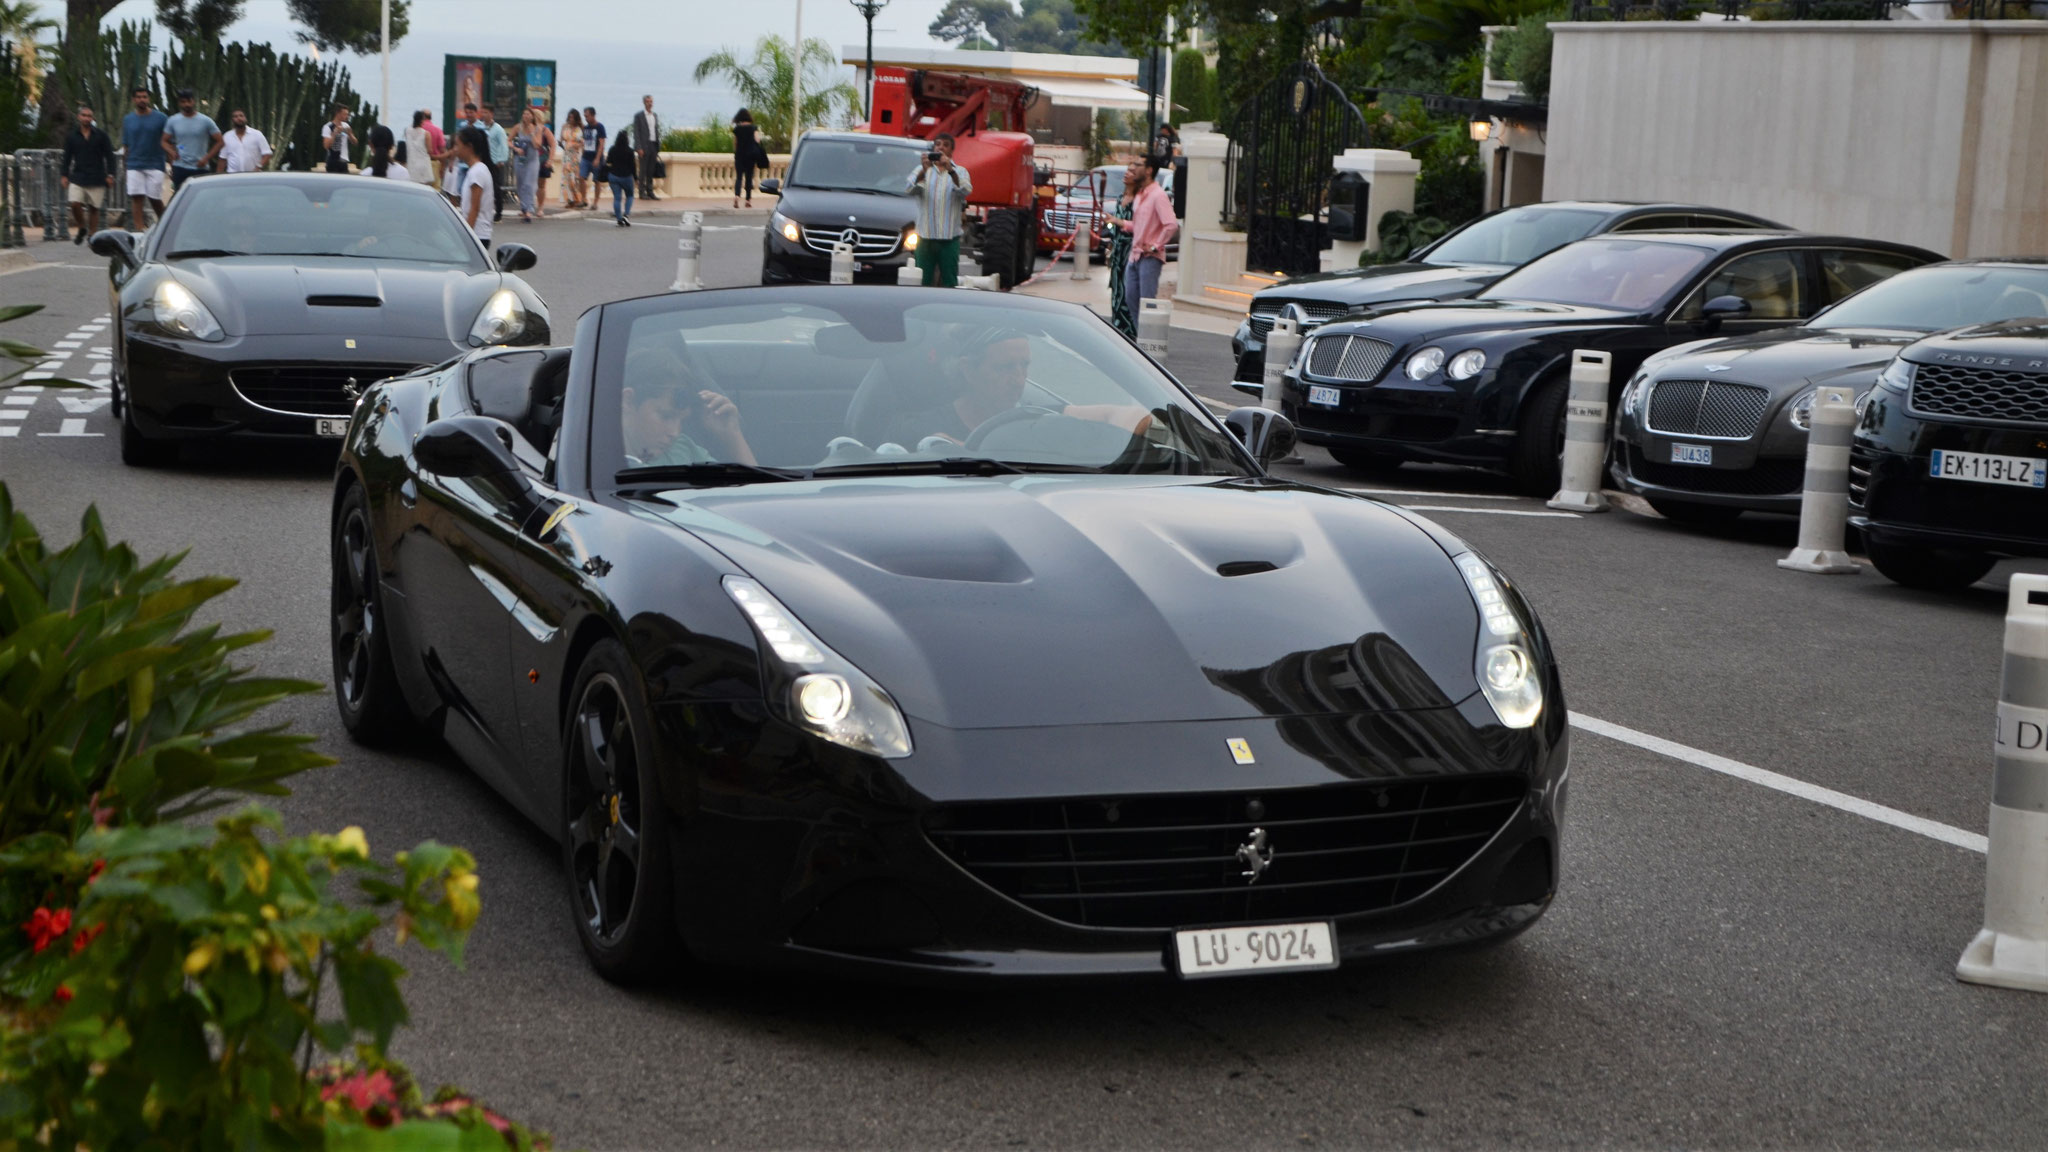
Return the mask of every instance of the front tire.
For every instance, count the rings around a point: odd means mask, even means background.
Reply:
[[[408,742],[420,733],[406,704],[393,665],[379,585],[374,539],[366,495],[361,485],[351,484],[337,511],[331,540],[330,635],[333,682],[338,712],[348,735],[358,743],[374,747],[388,747]]]
[[[1017,273],[1018,255],[1022,241],[1022,223],[1020,214],[1012,210],[1003,209],[990,212],[987,222],[982,232],[981,274],[997,276],[1000,288],[1007,291],[1018,283]]]
[[[1561,377],[1538,384],[1526,397],[1523,405],[1515,444],[1508,461],[1510,474],[1525,495],[1547,497],[1557,492],[1560,486],[1567,384]]]
[[[1873,565],[1882,575],[1900,585],[1918,590],[1951,592],[1967,588],[1981,579],[1996,563],[1995,558],[1985,553],[1873,543],[1867,545],[1867,554]]]
[[[1735,507],[1694,503],[1647,496],[1646,501],[1652,509],[1665,518],[1678,523],[1703,526],[1720,525],[1731,523],[1741,516],[1743,510]]]
[[[667,836],[668,821],[660,800],[653,729],[637,674],[624,647],[609,638],[594,646],[578,674],[566,737],[562,800],[564,861],[577,933],[591,964],[606,980],[623,984],[644,982],[680,958],[674,923],[673,880]]]

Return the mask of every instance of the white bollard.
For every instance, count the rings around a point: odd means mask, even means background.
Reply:
[[[1298,323],[1290,317],[1276,318],[1266,339],[1262,369],[1262,383],[1261,406],[1268,411],[1280,412],[1286,370],[1291,366],[1302,340]]]
[[[1797,545],[1789,555],[1777,561],[1779,567],[1803,572],[1827,574],[1854,574],[1861,569],[1845,552],[1850,447],[1856,420],[1853,391],[1846,387],[1822,387],[1817,389],[1812,408]]]
[[[678,250],[678,268],[676,280],[669,290],[679,292],[700,290],[702,286],[700,274],[703,213],[696,210],[682,213],[679,227]]]
[[[906,263],[897,269],[897,285],[902,286],[921,286],[923,282],[923,271],[913,263]]]
[[[1607,353],[1577,349],[1572,353],[1560,489],[1547,503],[1549,508],[1587,513],[1605,512],[1609,505],[1602,491],[1607,448],[1611,356]]]
[[[843,242],[835,243],[831,253],[830,270],[830,283],[836,285],[849,285],[853,283],[854,275],[854,255],[852,246]]]
[[[1958,961],[1957,976],[1961,981],[2048,992],[2048,575],[2018,574],[2011,577],[2004,641],[2003,673],[1995,728],[1993,796],[1989,816],[1984,925]]]
[[[990,291],[1002,291],[1000,276],[991,275],[969,275],[959,277],[959,287],[975,290]]]
[[[1137,346],[1156,360],[1164,361],[1167,357],[1167,347],[1172,305],[1170,300],[1162,298],[1148,298],[1140,300],[1140,311],[1137,319]]]
[[[1072,263],[1071,280],[1082,281],[1089,279],[1091,259],[1091,247],[1093,227],[1093,216],[1083,220],[1077,220],[1075,224],[1075,236],[1070,252]]]

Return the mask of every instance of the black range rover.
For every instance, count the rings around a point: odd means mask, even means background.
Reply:
[[[760,191],[780,198],[764,234],[763,283],[829,282],[831,253],[843,241],[854,248],[856,282],[896,283],[897,269],[910,261],[916,244],[917,200],[905,191],[930,144],[914,139],[813,131],[802,136],[785,180],[761,180]]]
[[[2048,317],[1998,322],[1932,336],[1906,347],[1879,377],[1852,446],[1850,486],[1851,522],[1863,532],[1867,554],[1878,571],[1898,584],[1925,589],[1956,589],[1975,583],[2002,557],[2048,557]]]

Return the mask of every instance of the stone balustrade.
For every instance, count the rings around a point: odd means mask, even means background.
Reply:
[[[733,158],[730,153],[664,152],[660,155],[667,169],[667,176],[654,182],[657,194],[665,198],[698,199],[728,198],[732,196],[735,177]],[[768,168],[755,170],[756,185],[764,177],[785,178],[790,158],[788,154],[770,154]],[[550,198],[556,203],[564,186],[564,173],[557,172],[556,187]]]

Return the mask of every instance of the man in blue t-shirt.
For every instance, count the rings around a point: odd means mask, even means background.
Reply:
[[[173,193],[182,186],[185,181],[210,169],[224,142],[224,138],[217,125],[209,116],[197,113],[193,89],[187,88],[177,92],[180,114],[168,118],[163,140],[165,151],[171,155],[170,175]]]
[[[124,116],[122,124],[127,190],[131,200],[130,226],[138,228],[145,225],[145,201],[160,218],[163,208],[166,157],[164,140],[168,117],[152,107],[152,97],[147,87],[136,87],[132,92],[134,111]]]

